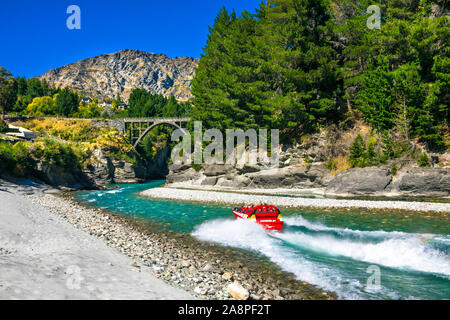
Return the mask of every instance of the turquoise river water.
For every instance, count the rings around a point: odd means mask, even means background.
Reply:
[[[161,229],[190,234],[200,240],[251,251],[273,262],[287,272],[291,272],[299,279],[316,285],[324,289],[336,292],[341,299],[450,299],[450,219],[448,214],[404,212],[375,212],[352,210],[316,210],[288,209],[282,210],[285,221],[285,227],[283,233],[272,235],[267,233],[258,225],[250,222],[234,220],[231,212],[232,206],[148,199],[139,197],[138,193],[149,188],[161,186],[165,181],[155,181],[144,184],[116,185],[116,190],[80,192],[76,197],[81,202],[133,218],[146,219],[158,224]]]

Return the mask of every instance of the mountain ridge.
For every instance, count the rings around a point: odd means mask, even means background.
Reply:
[[[89,96],[102,98],[106,97],[115,98],[118,92],[122,99],[127,101],[132,90],[136,88],[143,88],[154,94],[161,94],[167,97],[173,94],[178,101],[186,101],[193,97],[190,91],[191,83],[198,65],[199,59],[185,56],[172,58],[163,53],[154,53],[133,49],[126,49],[110,54],[104,54],[85,59],[57,68],[49,70],[38,78],[44,79],[50,84],[60,88],[68,87]]]

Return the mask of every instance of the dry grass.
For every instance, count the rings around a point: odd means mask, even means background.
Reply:
[[[341,172],[349,170],[351,167],[348,156],[340,155],[338,156],[327,163],[327,167],[332,175],[335,175]]]

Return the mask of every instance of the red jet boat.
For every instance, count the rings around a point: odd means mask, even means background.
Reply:
[[[265,230],[270,231],[281,232],[284,224],[281,214],[278,208],[272,205],[258,205],[260,206],[248,207],[237,207],[233,209],[233,213],[236,219],[252,220],[261,225]]]

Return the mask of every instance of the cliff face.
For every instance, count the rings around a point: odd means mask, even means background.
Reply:
[[[389,160],[376,166],[360,168],[351,168],[350,164],[343,163],[338,171],[334,170],[329,164],[328,159],[332,158],[337,159],[348,152],[358,132],[364,132],[365,127],[343,131],[337,129],[324,131],[312,135],[296,145],[283,145],[279,151],[280,158],[279,168],[271,168],[262,164],[210,165],[204,164],[200,167],[194,168],[189,165],[173,164],[169,166],[169,173],[167,177],[167,182],[183,186],[191,186],[209,189],[283,189],[306,190],[306,194],[315,188],[314,193],[332,197],[383,197],[428,198],[450,198],[450,152],[430,155],[437,158],[437,162],[423,168],[419,167],[416,159],[406,155],[399,158]],[[415,149],[419,150],[420,144],[414,144]]]
[[[112,54],[106,54],[90,58],[46,72],[41,78],[58,87],[68,87],[78,91],[88,96],[97,97],[107,97],[114,98],[119,92],[122,99],[127,101],[132,90],[136,88],[143,88],[154,94],[161,94],[167,96],[173,95],[180,101],[186,101],[192,97],[190,90],[191,82],[194,76],[199,60],[188,57],[170,58],[163,54],[149,53],[136,50],[130,50],[126,49]]]

